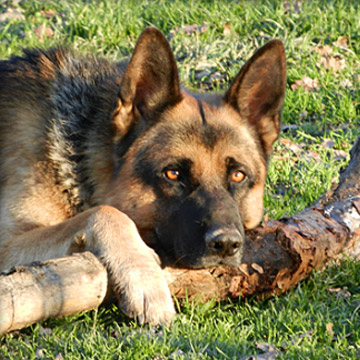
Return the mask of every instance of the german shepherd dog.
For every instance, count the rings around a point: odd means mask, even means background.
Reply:
[[[242,258],[245,229],[252,229],[262,218],[264,185],[271,148],[279,133],[281,112],[285,87],[285,59],[283,44],[275,39],[259,49],[243,67],[225,94],[194,94],[180,87],[176,63],[168,42],[158,29],[148,28],[140,35],[131,60],[115,63],[90,56],[76,57],[71,51],[63,49],[39,50],[25,50],[23,54],[0,62],[0,271],[16,265],[55,258],[82,251],[92,251],[108,269],[110,285],[124,313],[141,321],[156,324],[169,321],[175,311],[162,267],[165,262],[188,268],[201,268],[219,265],[239,266]]]

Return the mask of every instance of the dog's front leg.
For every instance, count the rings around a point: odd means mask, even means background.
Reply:
[[[91,251],[105,264],[109,273],[110,284],[119,302],[119,306],[125,314],[131,317],[138,317],[139,321],[155,324],[168,322],[175,313],[171,297],[164,274],[159,265],[158,257],[153,250],[146,245],[140,237],[135,225],[127,215],[110,206],[99,206],[86,211],[57,225],[36,229],[14,237],[1,247],[0,263],[2,269],[15,265],[28,263],[36,260],[41,261],[81,251]]]

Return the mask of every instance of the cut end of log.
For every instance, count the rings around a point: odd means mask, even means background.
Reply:
[[[47,261],[38,265],[17,267],[13,269],[6,275],[0,275],[0,334],[13,330],[18,329],[51,317],[62,317],[93,309],[101,305],[107,290],[107,271],[93,254],[86,252],[72,256]]]
[[[210,269],[194,270],[176,269],[167,267],[165,271],[172,294],[179,298],[197,299],[203,301],[214,299],[220,300],[260,294],[264,296],[281,293],[293,287],[311,271],[325,265],[330,260],[345,254],[360,260],[360,137],[351,151],[351,159],[347,168],[342,172],[338,187],[333,191],[327,193],[309,207],[294,216],[277,221],[271,220],[254,230],[247,232],[243,263],[239,268],[219,267]],[[20,267],[6,275],[0,275],[0,334],[9,331],[21,328],[49,317],[56,317],[69,315],[95,308],[101,304],[107,291],[107,273],[104,267],[96,257],[88,252],[64,258],[51,260],[36,266]]]

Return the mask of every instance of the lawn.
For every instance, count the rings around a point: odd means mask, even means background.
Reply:
[[[194,90],[223,90],[256,48],[273,38],[281,39],[285,44],[288,72],[281,138],[276,144],[266,186],[265,205],[268,216],[276,218],[290,215],[306,207],[337,181],[339,171],[348,161],[348,152],[360,131],[360,4],[357,0],[339,1],[308,1],[296,0],[274,1],[182,1],[178,0],[138,1],[95,0],[81,1],[1,0],[0,5],[0,54],[3,59],[20,52],[23,47],[47,47],[62,44],[81,52],[91,52],[116,61],[131,54],[138,35],[148,25],[159,27],[168,38],[177,60],[182,84]],[[330,266],[322,272],[317,272],[283,296],[261,301],[255,300],[196,305],[189,303],[179,305],[179,313],[170,328],[141,326],[121,315],[115,306],[63,319],[54,319],[0,337],[0,359],[247,359],[256,354],[262,359],[360,359],[360,264],[348,260]]]

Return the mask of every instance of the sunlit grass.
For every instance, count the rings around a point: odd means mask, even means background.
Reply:
[[[177,60],[182,83],[193,89],[213,89],[221,91],[258,46],[275,37],[283,40],[286,48],[288,69],[287,92],[283,114],[283,125],[294,125],[282,133],[281,138],[290,140],[302,149],[295,153],[286,142],[278,142],[274,150],[267,183],[265,201],[266,212],[272,217],[288,216],[303,209],[331,187],[348,158],[338,158],[336,151],[341,150],[348,152],[359,131],[360,87],[360,23],[359,19],[360,7],[358,1],[192,1],[168,0],[110,1],[50,1],[31,0],[19,2],[0,1],[0,9],[17,8],[22,11],[23,19],[11,19],[0,23],[0,53],[2,59],[18,53],[25,47],[46,47],[64,44],[82,52],[91,52],[115,60],[130,55],[139,34],[148,25],[159,27],[169,39]],[[263,353],[256,344],[272,345],[278,352],[278,359],[356,359],[360,357],[360,276],[360,264],[347,260],[311,277],[283,296],[260,302],[254,299],[241,302],[197,305],[189,303],[184,305],[170,328],[142,327],[122,316],[115,306],[109,309],[101,308],[96,316],[94,312],[61,319],[52,320],[0,337],[0,359],[65,359],[244,359],[246,355]],[[318,45],[329,45],[345,62],[345,67],[337,72],[325,69],[320,63],[321,56],[313,50]],[[293,91],[290,85],[306,76],[318,79],[319,89],[308,92],[302,88]],[[184,25],[204,25],[205,32],[196,31],[190,35],[180,29]],[[37,36],[35,30],[41,25],[52,30],[51,36]],[[348,40],[346,48],[333,45],[342,35]],[[331,149],[323,145],[324,139],[332,139],[334,144]]]

